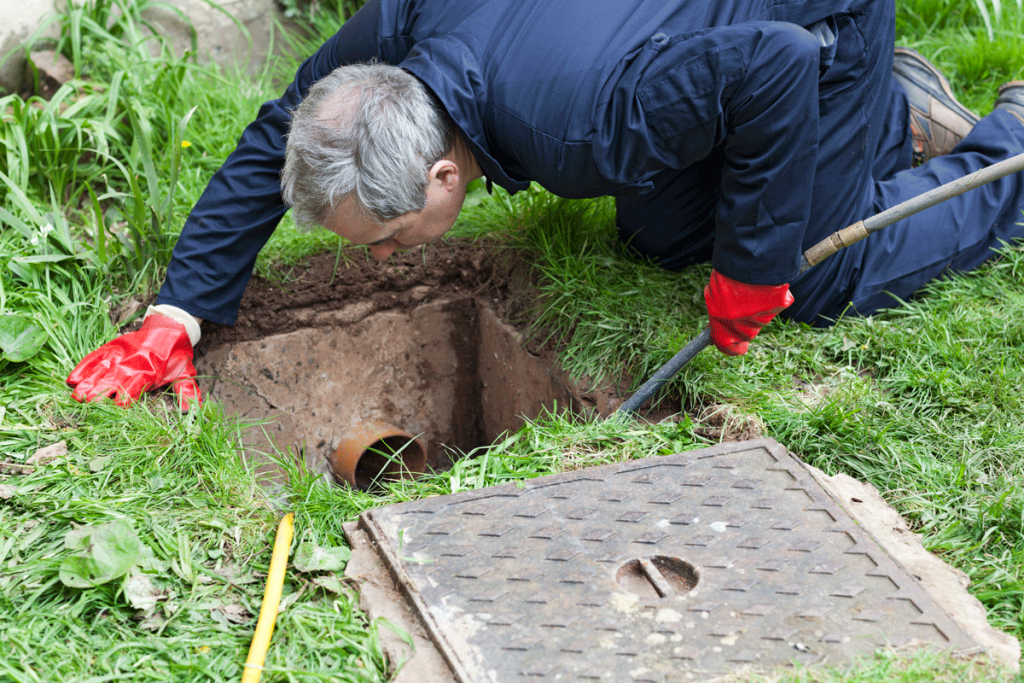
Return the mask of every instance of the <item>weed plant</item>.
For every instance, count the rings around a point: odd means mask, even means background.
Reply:
[[[0,98],[0,561],[0,681],[106,680],[215,681],[238,679],[258,611],[277,519],[285,508],[296,512],[296,547],[264,681],[385,681],[387,670],[375,625],[356,609],[357,596],[339,577],[347,553],[341,525],[372,506],[538,477],[571,469],[698,448],[716,441],[701,422],[701,405],[727,406],[816,466],[870,481],[911,523],[929,548],[968,575],[993,624],[1018,637],[1024,634],[1024,451],[1024,321],[1024,251],[1012,245],[978,272],[936,283],[912,301],[872,318],[845,317],[827,331],[776,321],[741,359],[702,353],[669,386],[691,415],[653,425],[621,419],[585,422],[555,410],[463,457],[449,472],[390,484],[378,496],[327,485],[287,453],[272,453],[289,476],[275,487],[259,486],[249,463],[238,457],[240,427],[211,403],[183,417],[158,393],[129,409],[72,402],[63,380],[81,357],[118,333],[108,314],[128,298],[146,298],[158,283],[183,218],[262,101],[275,97],[298,62],[286,58],[254,74],[201,65],[191,53],[176,55],[147,21],[147,10],[167,7],[153,1],[91,0],[70,5],[54,20],[62,31],[54,46],[73,61],[77,76],[50,100]],[[533,265],[540,294],[527,322],[533,335],[558,349],[564,367],[595,382],[642,381],[703,327],[703,266],[672,275],[627,255],[616,240],[610,201],[566,202],[535,188],[515,196],[475,192],[451,238],[498,240]],[[1024,76],[1024,14],[1013,0],[899,0],[898,41],[921,50],[947,73],[962,101],[981,113],[989,110],[999,82]],[[850,681],[991,680],[998,674],[972,663],[919,652],[908,657],[886,654],[843,668],[766,675],[748,680]],[[340,264],[361,254],[326,232],[303,232],[283,224],[259,258],[258,272],[283,279],[311,253],[331,249]],[[302,57],[333,32],[352,7],[314,3],[304,34],[286,36],[289,52]],[[51,462],[27,463],[42,448],[67,449]],[[329,560],[319,564],[298,560],[304,547]],[[303,16],[307,3],[288,2],[292,15]]]

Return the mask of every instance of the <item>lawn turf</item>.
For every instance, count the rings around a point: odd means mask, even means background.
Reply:
[[[5,155],[0,156],[0,322],[0,347],[0,587],[0,681],[237,680],[255,622],[277,519],[285,509],[296,511],[296,546],[319,547],[340,562],[290,572],[264,681],[385,681],[387,668],[376,637],[379,628],[358,611],[353,589],[339,579],[345,544],[340,525],[374,505],[518,480],[621,459],[677,452],[710,444],[699,418],[701,406],[726,406],[815,466],[872,482],[944,560],[967,573],[993,624],[1019,638],[1024,634],[1024,495],[1021,490],[1024,377],[1024,252],[1012,246],[978,272],[934,284],[913,301],[870,319],[847,317],[826,331],[775,321],[740,359],[706,351],[679,375],[670,388],[696,416],[653,426],[616,420],[586,423],[547,414],[466,458],[446,474],[395,486],[379,497],[325,485],[278,454],[291,475],[287,485],[265,491],[237,457],[238,427],[211,405],[182,417],[158,394],[129,409],[74,403],[62,380],[82,356],[117,334],[107,313],[157,288],[180,222],[258,107],[298,63],[285,59],[250,78],[142,45],[145,1],[101,0],[62,13],[60,49],[76,62],[79,76],[49,104],[0,98]],[[628,257],[616,243],[610,201],[566,202],[536,189],[512,197],[475,195],[452,237],[498,236],[536,269],[541,296],[526,320],[534,334],[556,346],[566,368],[595,382],[628,374],[641,382],[705,325],[701,294],[706,266],[673,275]],[[944,70],[964,104],[986,113],[1002,81],[1024,77],[1024,14],[1017,5],[951,0],[899,1],[897,41],[917,48]],[[882,655],[849,667],[781,674],[800,681],[992,680],[992,671],[931,653],[905,657]],[[329,233],[298,233],[286,220],[258,261],[259,273],[276,273],[321,249],[355,253]],[[299,55],[337,29],[337,13],[320,3],[310,39],[295,39]],[[68,454],[50,463],[23,466],[40,448],[64,442]],[[77,587],[91,572],[117,576],[95,586]],[[40,330],[46,338],[37,351],[29,333]],[[123,542],[110,545],[109,529],[118,529]],[[82,547],[81,538],[92,532],[94,551]]]

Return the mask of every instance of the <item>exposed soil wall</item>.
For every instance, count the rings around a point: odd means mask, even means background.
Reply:
[[[315,256],[292,271],[284,285],[256,279],[246,292],[238,322],[234,327],[208,325],[195,355],[202,388],[231,415],[264,423],[246,430],[242,440],[251,453],[267,452],[272,446],[301,454],[311,470],[327,473],[329,459],[347,428],[365,420],[383,420],[418,436],[426,446],[428,465],[435,470],[449,467],[453,459],[520,427],[525,417],[534,418],[546,409],[578,411],[588,404],[546,354],[533,354],[522,337],[495,309],[509,313],[516,298],[513,271],[487,244],[433,245],[379,264],[360,258],[339,265],[335,254]]]

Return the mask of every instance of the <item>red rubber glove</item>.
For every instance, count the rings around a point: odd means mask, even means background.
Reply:
[[[796,301],[789,291],[789,285],[754,285],[735,281],[713,270],[709,282],[704,291],[705,300],[709,314],[711,338],[716,347],[724,354],[733,356],[746,354],[749,342],[781,311]]]
[[[157,314],[148,316],[139,330],[116,338],[86,356],[65,380],[74,388],[72,396],[76,401],[87,402],[103,397],[113,397],[115,404],[123,407],[129,405],[145,391],[173,383],[172,387],[178,399],[179,408],[186,412],[193,403],[197,407],[201,405],[201,393],[195,381],[196,372],[192,363],[193,349],[185,326],[169,317]]]

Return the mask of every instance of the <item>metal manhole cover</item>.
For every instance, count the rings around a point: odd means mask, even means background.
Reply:
[[[707,678],[744,665],[768,668],[793,662],[839,661],[913,639],[955,650],[975,645],[901,566],[892,560],[828,495],[784,448],[769,439],[629,462],[536,479],[519,488],[507,485],[379,508],[362,514],[359,522],[459,681],[677,681]]]

